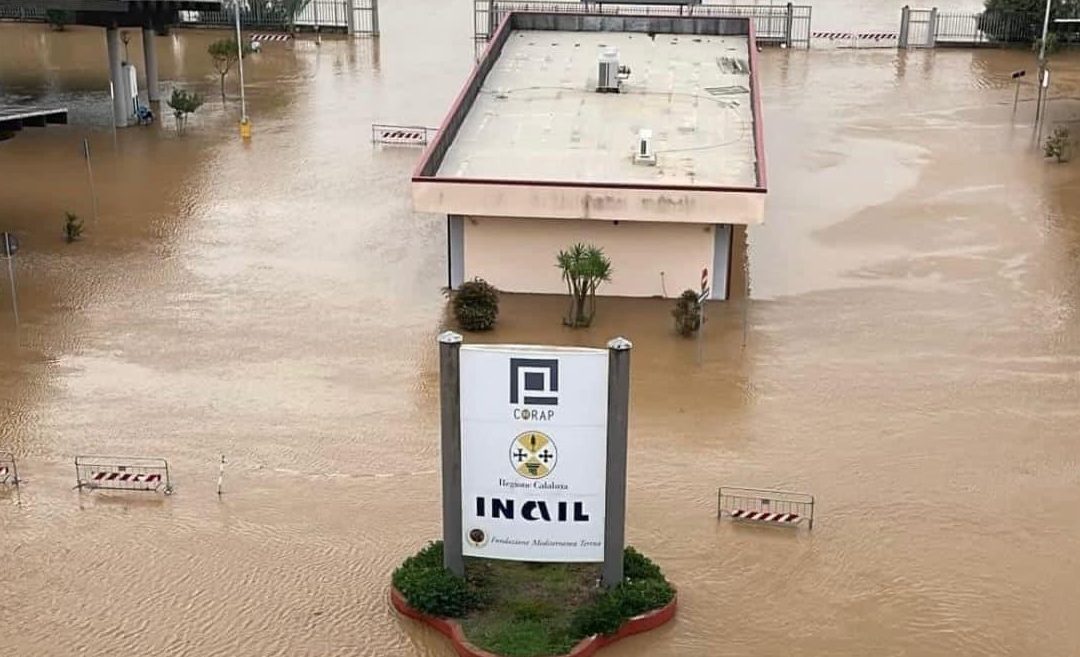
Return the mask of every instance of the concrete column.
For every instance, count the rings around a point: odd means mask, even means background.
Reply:
[[[379,14],[379,7],[378,0],[371,0],[371,35],[376,37],[380,35]]]
[[[346,0],[346,17],[347,33],[350,37],[356,34],[355,14],[356,10],[355,5],[355,0]]]
[[[149,102],[160,102],[160,96],[157,55],[156,54],[156,42],[154,29],[150,27],[144,27],[142,31],[142,37],[145,61],[146,85]]]
[[[460,352],[462,336],[450,330],[438,335],[440,359],[441,441],[442,491],[443,499],[442,510],[444,566],[458,576],[464,576],[462,520],[461,440],[460,382]]]
[[[122,47],[119,30],[115,27],[106,28],[106,33],[109,69],[112,88],[112,101],[115,123],[116,127],[126,127],[128,123],[128,115],[127,104],[124,94],[125,83],[123,78],[122,59]]]
[[[906,5],[902,9],[900,31],[899,29],[898,48],[901,49],[908,49],[910,19],[910,7]]]
[[[606,500],[605,510],[604,559],[601,574],[602,584],[609,589],[618,586],[624,579],[627,452],[630,356],[632,343],[619,336],[608,343],[609,362],[608,389]]]

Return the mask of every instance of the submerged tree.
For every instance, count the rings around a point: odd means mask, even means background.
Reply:
[[[562,276],[571,298],[568,314],[564,319],[564,324],[573,327],[585,327],[590,326],[596,311],[596,291],[602,283],[610,281],[613,270],[610,261],[604,254],[602,249],[590,244],[576,243],[567,250],[558,252],[556,265],[562,272]]]
[[[212,59],[215,70],[219,74],[222,102],[226,100],[225,87],[226,76],[239,59],[241,46],[245,55],[254,52],[249,42],[244,42],[240,46],[235,39],[223,39],[211,43],[208,47],[208,53]]]
[[[80,239],[83,231],[83,223],[76,214],[69,212],[65,212],[65,219],[64,232],[66,241],[70,243]]]
[[[176,120],[178,133],[183,133],[186,123],[188,115],[193,113],[199,109],[204,103],[203,97],[197,93],[179,89],[174,89],[167,104],[173,111]]]

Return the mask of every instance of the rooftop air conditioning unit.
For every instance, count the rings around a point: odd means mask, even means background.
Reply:
[[[616,93],[620,91],[621,83],[629,77],[630,73],[629,67],[619,65],[619,57],[616,49],[608,49],[599,55],[598,64],[598,76],[597,91],[603,93]]]
[[[640,129],[638,135],[638,143],[634,158],[634,163],[639,164],[652,166],[656,164],[656,155],[653,150],[652,139],[652,130],[646,129]]]

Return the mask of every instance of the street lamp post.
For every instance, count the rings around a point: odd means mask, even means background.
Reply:
[[[1044,81],[1046,73],[1046,50],[1052,0],[1047,0],[1046,3],[1039,55],[1038,94],[1036,108],[1035,122],[1038,126],[1041,116],[1042,101],[1044,93]]]
[[[238,65],[240,84],[241,104],[242,116],[240,124],[241,136],[244,138],[250,138],[250,126],[246,109],[246,100],[244,84],[243,55],[243,51],[240,20],[240,0],[235,0],[235,19],[236,35],[238,51]]]

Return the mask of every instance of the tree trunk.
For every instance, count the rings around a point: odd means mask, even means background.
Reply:
[[[225,84],[225,80],[227,73],[220,74],[221,95],[223,104],[226,102]]]

